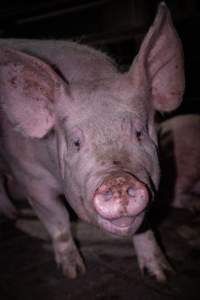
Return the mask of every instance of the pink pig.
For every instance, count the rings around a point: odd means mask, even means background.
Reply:
[[[94,224],[113,234],[132,237],[141,271],[145,268],[160,281],[166,280],[165,271],[170,268],[155,239],[153,232],[148,228],[144,231],[139,230],[144,221],[145,213],[155,196],[159,183],[159,168],[157,142],[157,136],[154,121],[155,110],[164,111],[174,110],[181,102],[184,89],[184,75],[181,43],[173,26],[169,12],[165,4],[161,2],[157,15],[142,44],[140,50],[128,72],[121,74],[111,59],[101,52],[86,46],[70,42],[60,41],[10,40],[0,40],[0,87],[1,123],[0,127],[1,137],[0,153],[2,161],[2,177],[1,188],[2,210],[7,202],[4,212],[13,209],[5,190],[11,191],[15,183],[30,203],[52,238],[57,263],[62,265],[63,272],[72,278],[77,277],[77,271],[85,272],[85,266],[71,235],[69,216],[59,196],[64,195],[70,205],[81,219]],[[6,181],[7,189],[3,186]]]
[[[187,208],[193,210],[200,210],[200,115],[182,115],[170,119],[162,123],[159,128],[159,137],[160,151],[162,175],[161,186],[162,191],[161,192],[166,202],[170,202],[174,207],[181,208]]]

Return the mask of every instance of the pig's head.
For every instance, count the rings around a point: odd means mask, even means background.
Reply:
[[[81,201],[87,219],[108,231],[120,235],[133,234],[139,227],[142,222],[146,209],[153,198],[159,182],[159,168],[157,152],[157,142],[154,124],[154,116],[155,110],[164,111],[170,111],[174,109],[180,104],[184,88],[184,77],[182,51],[181,44],[173,26],[168,10],[165,5],[161,3],[154,23],[147,34],[141,46],[140,50],[129,71],[125,73],[119,73],[111,67],[109,73],[105,71],[105,77],[77,82],[68,83],[62,79],[49,66],[37,59],[13,50],[3,50],[4,56],[1,76],[4,83],[2,87],[3,92],[2,106],[11,121],[19,131],[29,138],[44,138],[53,129],[57,140],[58,156],[60,171],[66,195],[73,208],[74,201]]]

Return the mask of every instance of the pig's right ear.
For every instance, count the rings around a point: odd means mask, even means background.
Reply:
[[[140,50],[129,72],[132,77],[133,82],[138,88],[143,90],[146,89],[146,92],[151,92],[152,102],[156,110],[163,111],[170,111],[178,107],[182,100],[184,89],[184,82],[185,84],[184,76],[183,55],[181,42],[172,23],[170,13],[164,2],[160,4],[160,5],[154,22],[147,34],[140,48]]]
[[[41,138],[47,134],[50,129],[54,126],[55,120],[55,102],[59,100],[60,95],[63,90],[63,83],[60,77],[47,64],[36,58],[13,49],[1,48],[0,53],[0,106],[7,116],[12,125],[19,131],[28,137],[37,138]]]

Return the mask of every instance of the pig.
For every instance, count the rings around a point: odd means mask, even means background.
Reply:
[[[121,72],[111,58],[99,51],[78,43],[62,41],[12,40],[1,40],[0,61],[0,92],[1,136],[0,153],[7,187],[1,190],[1,196],[5,202],[11,193],[13,186],[18,187],[30,204],[47,230],[52,240],[57,264],[61,266],[64,273],[70,278],[75,278],[79,272],[85,272],[85,264],[72,238],[68,213],[62,200],[63,194],[71,207],[82,220],[91,223],[112,234],[120,236],[128,236],[132,238],[141,271],[146,270],[159,281],[165,281],[167,271],[171,269],[157,243],[150,227],[144,226],[145,214],[155,197],[159,183],[159,167],[157,137],[154,121],[155,111],[172,111],[180,105],[184,89],[184,72],[182,46],[171,20],[170,12],[165,4],[161,2],[154,22],[147,33],[136,57],[127,72]]]
[[[190,114],[188,115],[180,115],[172,118],[160,124],[158,129],[159,133],[160,160],[161,164],[161,180],[160,187],[162,195],[162,201],[165,201],[165,205],[171,205],[177,208],[185,208],[194,211],[200,211],[200,115],[194,115]]]

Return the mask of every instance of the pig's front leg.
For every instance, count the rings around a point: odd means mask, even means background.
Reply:
[[[145,231],[145,232],[137,234],[133,236],[133,242],[135,249],[141,272],[144,273],[145,269],[151,275],[155,276],[155,277],[159,282],[163,282],[167,280],[166,279],[165,271],[168,271],[173,272],[173,271],[166,259],[159,246],[152,231],[150,230]]]
[[[77,248],[73,240],[71,233],[69,217],[67,210],[59,199],[57,194],[48,187],[46,188],[38,186],[32,187],[28,198],[30,203],[36,212],[38,216],[42,222],[45,226],[52,239],[53,243],[56,261],[58,265],[62,267],[64,273],[70,278],[75,278],[79,272],[84,273],[85,271],[85,266]]]

